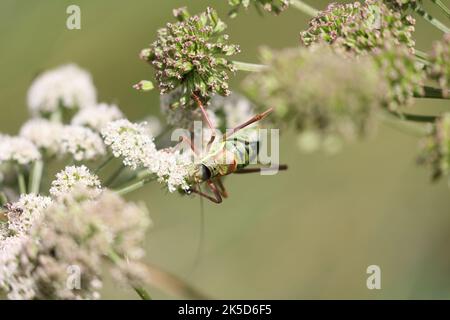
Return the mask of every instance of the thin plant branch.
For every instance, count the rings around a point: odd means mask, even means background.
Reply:
[[[311,6],[307,4],[303,1],[299,0],[291,0],[291,6],[297,9],[307,15],[314,17],[318,14],[319,11]]]
[[[422,95],[415,95],[415,98],[422,98],[441,99],[450,99],[450,92],[446,92],[443,90],[439,88],[436,88],[428,86],[424,86],[423,88],[424,90],[424,94]]]
[[[414,11],[419,15],[425,20],[441,31],[445,33],[450,33],[450,28],[449,28],[443,23],[429,14],[420,4],[416,4]]]
[[[39,194],[41,181],[44,167],[44,164],[42,160],[38,160],[33,163],[33,165],[30,176],[29,185],[29,192],[35,194]]]
[[[264,65],[251,63],[247,63],[238,61],[234,61],[232,62],[236,69],[240,71],[255,72],[260,72],[266,70],[268,67]]]
[[[450,18],[450,8],[446,5],[440,0],[430,0],[434,3],[439,7],[440,7],[447,17],[448,18]]]

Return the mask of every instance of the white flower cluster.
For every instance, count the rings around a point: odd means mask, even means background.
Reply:
[[[61,107],[69,109],[84,108],[95,104],[97,96],[95,87],[90,74],[86,71],[73,64],[68,64],[45,72],[38,76],[29,88],[27,100],[29,109],[34,116],[47,115],[57,110]]]
[[[111,147],[114,157],[122,157],[124,165],[128,166],[134,169],[145,166],[147,159],[156,153],[156,149],[153,138],[148,131],[145,123],[138,124],[136,123],[132,123],[124,118],[110,123],[102,130],[102,134],[105,144]]]
[[[186,190],[190,187],[185,180],[188,174],[188,165],[192,163],[191,157],[191,153],[181,153],[177,150],[167,149],[159,150],[159,151],[147,159],[146,167],[158,176],[158,181],[166,184],[168,188],[169,192],[174,192],[180,188]]]
[[[0,137],[0,163],[10,162],[15,163],[21,165],[27,165],[41,158],[41,155],[38,149],[31,141],[23,137],[9,136],[4,135]]]
[[[109,122],[121,119],[124,117],[122,112],[120,110],[116,105],[111,105],[104,103],[100,103],[100,104],[88,107],[80,110],[73,118],[71,124],[75,125],[88,127],[95,131],[100,132]]]
[[[66,194],[72,191],[76,187],[86,187],[90,189],[94,190],[94,193],[100,193],[102,189],[101,188],[101,184],[99,178],[95,174],[91,173],[87,167],[83,165],[84,166],[68,166],[61,172],[57,173],[56,178],[51,184],[50,193],[53,197],[57,198]]]
[[[76,161],[89,160],[95,160],[106,153],[106,149],[100,136],[90,129],[85,127],[72,125],[68,125],[63,128],[61,135],[61,151],[63,154],[67,153],[71,154]]]
[[[7,217],[8,219],[8,229],[15,234],[23,235],[29,232],[30,229],[40,220],[42,213],[51,203],[51,198],[32,194],[23,194],[18,201],[11,205],[8,209]]]
[[[31,141],[39,148],[45,152],[49,155],[57,154],[60,150],[60,140],[63,128],[63,126],[61,123],[55,122],[40,118],[35,118],[25,122],[20,131],[20,136],[21,136]]]

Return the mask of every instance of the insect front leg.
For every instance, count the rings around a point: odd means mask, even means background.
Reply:
[[[216,180],[218,189],[222,197],[226,198],[228,197],[228,193],[222,181],[221,177],[217,177]]]
[[[213,193],[214,195],[214,197],[211,196],[205,193],[198,189],[194,188],[191,189],[192,192],[197,194],[217,204],[219,204],[222,202],[222,198],[219,191],[217,189],[211,181],[208,181],[206,182],[210,189]]]

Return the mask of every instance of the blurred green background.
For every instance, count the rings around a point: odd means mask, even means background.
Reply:
[[[321,154],[303,155],[298,150],[294,133],[283,132],[281,144],[281,161],[290,165],[289,171],[273,176],[250,175],[229,177],[226,182],[231,195],[222,205],[205,203],[206,218],[204,248],[199,261],[195,263],[200,233],[200,199],[168,194],[157,185],[152,185],[128,197],[134,200],[146,199],[155,226],[147,238],[147,259],[180,277],[213,298],[281,299],[414,298],[450,298],[450,201],[447,183],[430,184],[428,170],[416,166],[417,138],[381,125],[378,135],[370,141],[347,146],[342,153],[332,156]],[[25,101],[27,89],[32,79],[38,72],[64,63],[75,62],[92,73],[101,101],[118,103],[130,119],[139,119],[148,114],[159,115],[158,93],[140,94],[130,87],[139,80],[151,78],[153,70],[138,59],[138,52],[154,39],[157,28],[172,20],[171,13],[173,8],[186,5],[195,13],[209,5],[214,6],[229,25],[230,39],[242,47],[241,61],[257,62],[259,46],[265,45],[277,48],[299,45],[299,31],[307,26],[307,17],[293,8],[278,17],[267,15],[260,17],[253,9],[243,13],[235,20],[228,19],[226,1],[124,0],[46,1],[0,0],[0,132],[15,133],[28,116]],[[416,38],[419,48],[426,50],[441,34],[418,19]],[[66,8],[70,3],[81,6],[82,30],[66,30]],[[366,289],[366,267],[372,264],[380,265],[382,272],[382,290]],[[133,292],[107,281],[103,298],[137,298]],[[449,102],[419,101],[413,111],[440,112]],[[156,290],[152,290],[154,298],[172,298]],[[243,75],[239,74],[233,81],[233,88],[238,88]],[[308,1],[322,9],[328,1]]]

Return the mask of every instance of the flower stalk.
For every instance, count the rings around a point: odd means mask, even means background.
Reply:
[[[426,21],[441,31],[445,33],[450,33],[450,28],[448,27],[443,23],[439,20],[435,18],[431,15],[419,4],[418,3],[415,7],[414,11]]]
[[[314,17],[318,14],[318,10],[307,4],[303,1],[299,0],[291,0],[291,6],[297,9],[305,14],[309,16]]]
[[[266,65],[250,63],[243,62],[237,61],[233,61],[233,64],[236,69],[240,71],[255,72],[260,72],[266,70],[268,67]]]
[[[29,192],[35,194],[39,194],[41,181],[44,167],[44,164],[42,160],[38,160],[34,162],[34,163],[31,171],[29,183]]]

